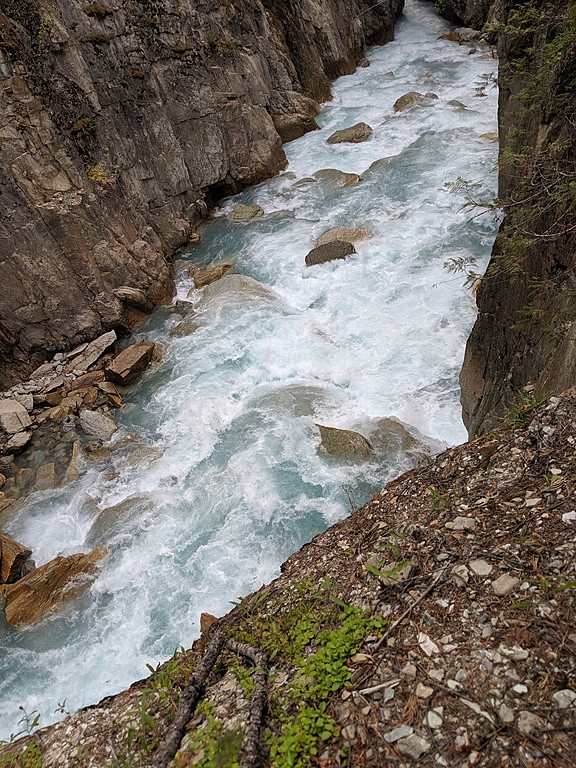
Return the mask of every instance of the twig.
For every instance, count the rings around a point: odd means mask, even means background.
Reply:
[[[445,575],[447,568],[446,567],[439,570],[434,576],[431,583],[417,600],[410,605],[400,616],[399,618],[394,621],[376,644],[373,650],[379,649],[387,638],[396,628],[413,610],[418,604],[422,602],[427,595],[435,588]],[[452,563],[449,567],[453,567]]]

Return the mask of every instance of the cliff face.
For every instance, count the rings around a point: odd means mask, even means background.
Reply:
[[[172,279],[165,255],[186,242],[194,224],[217,198],[277,173],[286,162],[281,144],[313,128],[318,101],[329,98],[331,78],[352,72],[366,45],[391,40],[394,20],[404,1],[336,0],[203,0],[119,0],[113,3],[86,3],[75,0],[0,0],[0,267],[3,281],[0,308],[0,387],[41,362],[50,351],[67,348],[112,327],[129,329],[146,311],[172,294]]]
[[[500,127],[499,198],[505,216],[493,250],[491,261],[477,295],[479,314],[467,346],[461,377],[463,416],[471,436],[493,428],[504,411],[520,399],[536,400],[546,394],[558,393],[576,383],[576,330],[574,326],[574,309],[576,253],[576,6],[573,0],[559,0],[555,3],[505,2],[499,26],[500,74],[499,123]],[[519,393],[527,386],[529,395]]]

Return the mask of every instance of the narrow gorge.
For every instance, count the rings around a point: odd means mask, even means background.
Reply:
[[[164,740],[187,678],[222,631],[230,647],[208,678],[206,700],[192,716],[174,766],[446,765],[559,765],[571,751],[575,687],[573,618],[572,394],[543,401],[574,384],[572,324],[574,39],[574,6],[441,2],[435,11],[425,2],[223,2],[18,3],[0,1],[2,120],[0,131],[3,295],[0,307],[0,382],[18,403],[21,425],[3,436],[1,534],[20,543],[23,587],[44,568],[64,557],[79,574],[60,590],[73,596],[38,621],[8,610],[0,622],[0,737],[15,742],[0,750],[0,766],[166,765]],[[233,643],[249,643],[270,656],[264,739],[247,747],[249,704],[256,679]],[[31,443],[5,454],[22,433]],[[0,408],[3,426],[16,417]]]

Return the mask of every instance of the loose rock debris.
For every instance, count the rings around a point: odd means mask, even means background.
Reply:
[[[259,639],[271,657],[268,705],[260,747],[260,765],[338,766],[467,766],[570,767],[576,763],[576,624],[575,620],[576,506],[576,393],[572,390],[529,415],[526,428],[499,431],[453,449],[392,482],[361,509],[323,533],[287,560],[280,576],[212,626],[190,651],[183,654],[172,680],[176,696],[215,632],[238,637],[261,630]],[[20,753],[34,743],[41,749],[43,767],[112,765],[125,758],[139,765],[154,765],[154,749],[144,751],[136,738],[127,746],[126,729],[139,727],[136,713],[144,691],[154,691],[154,677],[1,750],[0,755]],[[334,607],[349,606],[382,623],[367,633],[342,662],[343,679],[325,699],[324,716],[336,725],[318,734],[312,750],[308,745],[292,763],[273,747],[303,707],[318,707],[319,678],[302,679],[302,669],[309,673],[329,638],[337,637],[337,623],[329,631],[315,626],[306,635],[302,619],[334,621]],[[217,729],[216,750],[226,735],[246,729],[251,696],[243,675],[231,666],[212,672],[202,704],[190,721],[173,764],[178,767],[216,764],[198,738],[207,728]],[[168,731],[172,714],[149,692],[148,703],[158,741]],[[412,569],[405,580],[385,578],[390,571],[409,561]],[[298,621],[299,634],[295,635],[289,621]],[[301,645],[293,652],[285,638]]]

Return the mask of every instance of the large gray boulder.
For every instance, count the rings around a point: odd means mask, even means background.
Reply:
[[[11,435],[18,433],[30,426],[32,422],[25,407],[20,403],[15,400],[9,399],[4,399],[0,401],[0,429],[5,433]]]
[[[307,266],[311,266],[321,264],[330,261],[344,259],[350,255],[357,253],[352,243],[338,240],[328,242],[316,247],[309,252],[306,257],[305,262]]]
[[[426,96],[418,92],[412,91],[401,96],[394,104],[393,107],[394,112],[401,112],[425,101],[426,101]]]
[[[85,433],[103,441],[109,440],[118,428],[114,421],[108,417],[94,411],[84,410],[80,412],[80,427]]]
[[[347,143],[360,143],[368,140],[373,134],[373,130],[368,124],[361,122],[348,128],[335,131],[328,139],[326,143],[330,144]]]
[[[325,231],[316,241],[316,247],[335,241],[342,241],[352,243],[375,236],[370,230],[341,226],[336,226]]]

